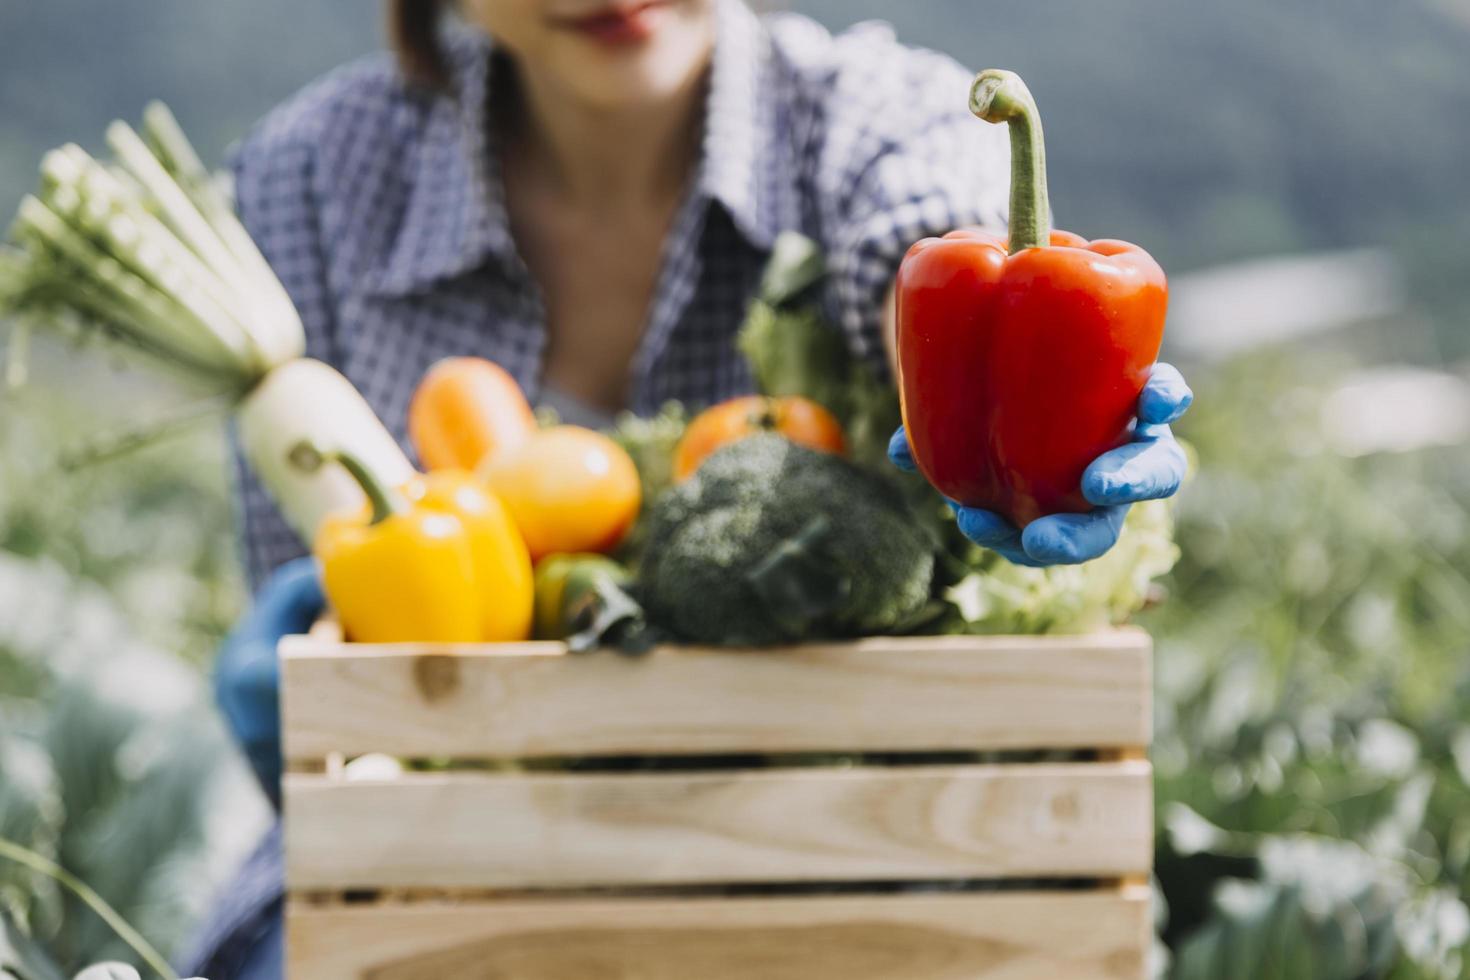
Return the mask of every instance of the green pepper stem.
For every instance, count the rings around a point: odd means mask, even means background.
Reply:
[[[1013,254],[1027,248],[1050,244],[1051,218],[1047,185],[1043,130],[1036,102],[1022,79],[1012,71],[988,69],[978,74],[970,94],[970,108],[975,115],[990,123],[1006,123],[1009,128],[1011,148],[1011,181],[1009,231],[1009,252]]]
[[[372,511],[369,524],[376,525],[395,515],[407,512],[409,505],[403,496],[392,489],[355,454],[345,450],[324,451],[308,441],[301,441],[291,448],[289,458],[291,463],[306,472],[315,472],[328,462],[336,462],[342,466],[360,487],[370,503]]]

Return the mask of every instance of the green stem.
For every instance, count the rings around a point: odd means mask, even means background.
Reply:
[[[64,869],[37,853],[3,837],[0,837],[0,855],[53,879],[73,893],[96,914],[153,970],[164,980],[179,980],[166,961],[148,941],[132,927],[91,888]]]
[[[751,413],[748,420],[751,426],[760,430],[771,432],[777,430],[779,422],[776,411],[776,399],[769,397],[762,397],[759,409]]]
[[[327,462],[335,462],[343,466],[358,484],[371,504],[372,510],[370,525],[376,525],[395,515],[404,513],[409,509],[409,505],[402,495],[391,488],[356,455],[347,450],[324,451],[307,441],[298,442],[290,451],[289,459],[292,464],[307,472],[314,472]]]
[[[1050,243],[1051,219],[1047,185],[1043,131],[1036,102],[1021,78],[1013,72],[988,68],[977,76],[971,91],[970,108],[975,115],[988,122],[1008,124],[1011,146],[1011,178],[1009,251],[1012,255],[1026,248],[1045,246]]]

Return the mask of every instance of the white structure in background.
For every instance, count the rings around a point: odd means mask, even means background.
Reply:
[[[1352,375],[1328,397],[1322,408],[1322,430],[1330,445],[1343,455],[1354,456],[1456,445],[1470,440],[1470,383],[1449,373],[1403,366],[1389,366]]]
[[[1405,294],[1400,269],[1392,257],[1382,250],[1366,249],[1274,258],[1217,267],[1170,279],[1170,305],[1167,335],[1170,348],[1185,356],[1208,360],[1224,358],[1258,346],[1292,340],[1402,313]]]
[[[1257,347],[1301,339],[1384,320],[1405,313],[1405,291],[1399,267],[1392,257],[1380,250],[1366,249],[1292,257],[1274,258],[1216,268],[1172,278],[1168,335],[1171,348],[1180,354],[1202,360],[1222,359]],[[1350,375],[1323,403],[1320,431],[1333,450],[1349,457],[1454,445],[1470,441],[1470,384],[1454,374],[1406,365],[1389,365]]]

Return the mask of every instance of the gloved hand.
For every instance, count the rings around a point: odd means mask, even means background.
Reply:
[[[1115,544],[1130,504],[1174,495],[1186,473],[1186,460],[1168,425],[1183,415],[1194,396],[1176,367],[1162,363],[1156,365],[1138,400],[1138,421],[1132,441],[1095,459],[1082,475],[1082,495],[1096,507],[1086,514],[1059,514],[1042,517],[1019,530],[996,512],[949,503],[956,513],[959,528],[971,541],[993,550],[1014,564],[1036,567],[1081,563],[1102,555]],[[896,466],[912,473],[916,468],[904,430],[901,426],[890,441],[889,458]]]
[[[222,647],[215,669],[215,695],[233,734],[243,748],[256,775],[274,805],[279,809],[282,762],[280,740],[278,643],[282,636],[307,632],[326,605],[314,560],[308,557],[288,562],[276,570],[260,590],[249,612],[239,622]]]

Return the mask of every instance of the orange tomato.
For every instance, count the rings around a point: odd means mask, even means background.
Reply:
[[[610,552],[621,542],[634,523],[641,504],[641,487],[636,467],[626,452],[608,437],[578,426],[561,425],[537,431],[518,445],[493,453],[479,471],[507,508],[521,531],[533,560],[558,552]]]
[[[773,431],[798,444],[817,450],[840,454],[847,451],[842,426],[829,411],[811,400],[794,396],[775,398],[760,396],[743,396],[718,404],[702,412],[693,419],[675,450],[672,472],[676,481],[682,482],[692,475],[705,458],[724,446],[762,431]]]
[[[497,364],[481,358],[455,357],[439,361],[425,375],[411,400],[408,417],[409,434],[424,467],[429,470],[448,469],[474,470],[492,453],[519,445],[538,428],[530,406],[515,379]]]

